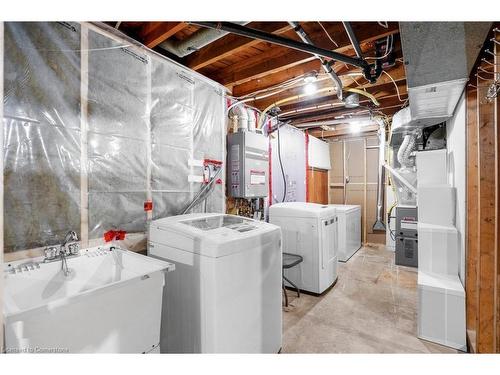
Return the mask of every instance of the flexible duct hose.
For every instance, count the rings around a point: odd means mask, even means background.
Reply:
[[[411,164],[410,156],[414,149],[416,144],[416,136],[413,134],[406,134],[404,139],[398,151],[397,158],[399,162],[403,168],[408,168],[412,166]]]

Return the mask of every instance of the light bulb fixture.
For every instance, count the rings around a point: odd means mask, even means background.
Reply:
[[[352,121],[354,122],[350,122],[350,127],[351,133],[355,134],[360,133],[360,131],[363,125],[363,122],[359,121]]]
[[[313,83],[317,81],[317,76],[314,72],[314,74],[309,74],[304,77],[304,83],[305,81],[308,85],[309,84]]]
[[[316,85],[313,83],[307,83],[304,87],[304,93],[307,95],[311,95],[315,93],[316,91]]]

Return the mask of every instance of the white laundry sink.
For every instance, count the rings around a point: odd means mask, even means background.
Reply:
[[[4,303],[5,353],[57,353],[61,352],[78,353],[143,353],[153,351],[158,347],[159,342],[163,288],[165,283],[164,272],[174,270],[172,264],[111,246],[80,249],[80,255],[66,260],[71,273],[66,277],[61,269],[61,260],[43,264],[43,258],[30,259],[6,264],[4,271]]]

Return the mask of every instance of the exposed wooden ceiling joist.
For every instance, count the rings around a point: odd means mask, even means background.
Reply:
[[[287,119],[305,118],[308,116],[313,115],[319,111],[342,111],[346,109],[343,103],[336,98],[332,99],[331,97],[324,97],[317,100],[312,100],[308,103],[301,103],[300,107],[293,105],[281,107],[281,113],[288,114],[282,117]],[[369,93],[374,95],[379,101],[388,97],[397,96],[393,82],[366,89]],[[397,85],[403,103],[407,97],[407,87],[405,81],[399,81]],[[367,97],[360,96],[360,106],[371,105],[371,101]],[[347,109],[347,112],[354,110],[352,109]]]
[[[331,81],[329,80],[325,80],[316,83],[317,89],[322,89],[332,87],[331,91],[323,92],[319,92],[310,97],[306,97],[298,98],[287,103],[286,107],[280,107],[284,110],[294,104],[294,107],[301,106],[312,105],[311,101],[317,101],[324,97],[329,97],[336,96],[336,91]],[[389,83],[393,84],[391,78],[386,74],[382,74],[375,83],[369,83],[361,77],[356,77],[358,80],[366,82],[358,87],[349,76],[341,76],[341,79],[344,81],[345,87],[355,87],[359,89],[367,89],[377,87]],[[301,94],[303,91],[303,87],[296,87],[268,98],[251,103],[257,107],[263,109],[281,99]],[[396,83],[405,79],[405,70],[403,64],[399,63],[396,66],[388,71]]]
[[[311,60],[271,74],[237,85],[232,88],[232,94],[237,97],[247,95],[257,91],[267,89],[278,83],[284,82],[304,75],[315,71],[318,72],[323,72],[320,62],[316,59]],[[338,68],[335,69],[338,74],[341,74],[347,71],[359,71],[359,69],[345,65],[341,65],[341,70]],[[401,46],[399,41],[396,41],[394,46],[396,55],[397,58],[402,56]],[[372,48],[371,43],[364,43],[362,47],[363,53]]]
[[[261,90],[265,90],[289,80],[315,71],[322,74],[321,63],[310,54],[274,44],[232,34],[228,34],[182,59],[181,63],[203,74],[224,84],[231,89],[233,95],[239,97]],[[369,84],[358,68],[335,62],[334,68],[341,78],[345,87],[363,88],[368,92],[375,95],[382,104],[383,113],[390,115],[400,108],[402,101],[395,99],[398,87],[403,101],[407,99],[405,73],[401,60],[402,54],[399,36],[395,36],[393,50],[398,61],[395,67],[385,69],[393,76],[396,86],[385,73],[373,84]],[[317,93],[310,97],[303,97],[280,106],[281,113],[290,112],[285,118],[298,122],[311,120],[315,117],[324,119],[333,117],[343,113],[352,113],[354,110],[348,110],[336,99],[336,93],[333,89],[328,92]],[[182,41],[188,38],[200,28],[181,22],[123,22],[119,29],[150,47],[157,46],[167,39]],[[351,56],[355,54],[346,32],[341,22],[322,22],[329,35],[327,37],[319,22],[299,22],[316,46]],[[398,22],[389,22],[387,29],[376,22],[353,22],[352,24],[365,56],[374,56],[374,41],[399,33]],[[279,34],[284,37],[300,41],[298,36],[288,23],[283,21],[271,22],[252,21],[247,26],[269,33]],[[303,93],[304,82],[298,79],[294,86],[276,95],[249,104],[261,109],[280,99]],[[332,83],[323,75],[315,84],[317,88],[332,87]],[[360,96],[361,107],[354,111],[360,111],[373,106],[366,97]],[[392,106],[386,104],[388,99],[394,101]],[[358,74],[353,77],[354,71]]]
[[[186,57],[184,62],[186,66],[190,67],[191,69],[198,70],[223,59],[231,55],[250,47],[257,45],[262,42],[258,40],[242,37],[230,34],[216,41]],[[250,24],[251,27],[274,34],[280,34],[291,29],[291,26],[284,22],[256,22]]]
[[[308,53],[288,49],[284,47],[275,46],[250,61],[246,60],[239,62],[220,70],[215,74],[211,78],[229,87],[241,84],[254,79],[258,79],[266,75],[276,73],[289,68],[315,59],[315,57]],[[372,22],[368,28],[366,23],[353,23],[357,37],[361,44],[369,43],[379,39],[398,32],[398,27],[397,23],[390,23],[387,29],[380,26],[375,26]],[[333,35],[339,47],[333,50],[342,54],[352,49],[348,36],[343,30],[341,24],[340,25],[337,32]],[[331,48],[331,43],[323,32],[317,32],[310,36],[317,46],[323,48]]]
[[[320,129],[318,130],[313,130],[308,133],[315,137],[322,138],[326,138],[343,136],[352,134],[352,127],[347,124],[339,124],[335,130],[331,130],[325,131]],[[378,130],[379,126],[377,123],[372,125],[367,125],[361,128],[356,134],[370,132],[374,132]]]
[[[186,27],[188,25],[184,22],[146,22],[141,28],[139,32],[139,36],[143,44],[150,48],[154,48],[155,47],[169,38]]]
[[[394,94],[379,100],[380,104],[380,107],[370,108],[366,107],[367,101],[361,101],[361,107],[349,109],[347,108],[336,108],[319,111],[313,115],[303,116],[298,116],[292,119],[286,119],[288,120],[292,120],[292,124],[297,125],[310,122],[325,121],[333,119],[340,116],[354,116],[362,114],[366,114],[374,110],[382,111],[385,114],[389,116],[398,110],[402,108],[405,102],[401,102],[396,94]]]

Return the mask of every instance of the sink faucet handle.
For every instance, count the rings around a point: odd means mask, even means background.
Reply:
[[[72,230],[68,234],[72,241],[77,241],[79,240],[78,236],[76,232]]]
[[[68,255],[75,255],[79,253],[80,247],[79,243],[75,242],[73,243],[68,244],[67,249],[68,247]]]
[[[59,249],[58,248],[57,246],[49,246],[44,249],[45,260],[51,260],[55,258],[58,254]]]

